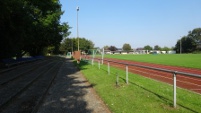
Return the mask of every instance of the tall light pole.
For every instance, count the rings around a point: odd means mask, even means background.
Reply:
[[[73,54],[73,37],[71,40],[72,52]]]
[[[77,7],[77,33],[78,45],[78,52],[79,50],[79,36],[78,33],[79,35],[78,28],[78,15],[79,7]]]
[[[182,52],[182,45],[181,41],[182,37],[180,40],[180,55]]]

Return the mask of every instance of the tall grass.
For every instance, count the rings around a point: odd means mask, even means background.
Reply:
[[[107,66],[103,65],[101,65],[101,69],[98,69],[98,65],[97,64],[93,65],[93,66],[87,63],[82,61],[79,65],[80,69],[89,82],[94,85],[94,88],[99,95],[110,109],[112,112],[117,113],[157,113],[155,112],[162,113],[162,112],[169,113],[183,113],[200,112],[201,110],[201,95],[191,92],[188,91],[183,89],[177,88],[177,108],[173,108],[173,90],[172,86],[162,82],[143,77],[139,75],[129,73],[129,82],[128,86],[125,82],[125,71],[114,68],[111,67],[111,73],[109,76],[107,73]],[[116,77],[117,73],[119,76],[119,84],[117,87],[116,82]]]

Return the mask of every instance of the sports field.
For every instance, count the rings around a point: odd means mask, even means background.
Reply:
[[[150,54],[146,55],[138,54],[130,54],[126,55],[106,55],[103,57],[108,58],[115,58],[125,60],[129,60],[143,62],[153,63],[157,64],[161,64],[175,66],[185,67],[192,68],[196,68],[201,69],[201,54],[160,54],[154,55]]]

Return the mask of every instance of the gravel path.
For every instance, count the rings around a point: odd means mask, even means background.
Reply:
[[[110,113],[109,109],[107,107],[103,102],[98,96],[92,87],[87,81],[83,75],[76,68],[71,60],[67,59],[63,64],[60,69],[51,88],[50,87],[49,91],[42,104],[39,108],[37,113]]]

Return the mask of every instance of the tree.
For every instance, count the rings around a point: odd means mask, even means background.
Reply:
[[[190,53],[196,50],[196,44],[195,40],[192,40],[194,39],[186,36],[185,36],[183,37],[179,40],[177,42],[175,46],[175,49],[177,53],[180,53],[180,46],[181,48],[181,53]],[[181,43],[181,47],[180,45]]]
[[[145,47],[144,45],[144,50],[149,50],[149,51],[154,49],[150,46],[148,45],[146,45]]]
[[[21,52],[25,42],[24,40],[28,35],[30,33],[28,33],[32,20],[27,14],[26,11],[27,11],[27,7],[23,7],[24,3],[24,1],[22,0],[8,0],[10,1],[5,0],[1,0],[0,4],[1,9],[0,16],[0,38],[1,36],[0,45],[0,59],[7,58],[9,58],[13,56],[17,56],[18,57]],[[24,51],[23,52],[24,54]]]
[[[166,47],[161,48],[162,51],[167,51],[171,50],[171,49],[165,46]]]
[[[193,39],[196,44],[196,50],[200,50],[201,52],[201,28],[197,28],[193,29],[191,32],[190,30],[187,36],[188,37]]]
[[[104,49],[105,50],[109,50],[109,45],[108,47],[107,45],[103,47]]]
[[[178,40],[175,46],[174,50],[177,50],[175,51],[180,53],[180,48],[180,46],[182,51],[181,52],[182,53],[191,53],[195,51],[201,51],[201,28],[196,28],[191,31],[189,31],[187,36],[183,36],[180,40]],[[181,43],[181,47],[180,45]]]
[[[155,45],[154,48],[154,50],[161,50],[161,47],[157,45]]]
[[[65,39],[61,42],[60,49],[60,51],[64,52],[62,53],[69,52],[70,52],[78,50],[77,46],[78,48],[78,39],[76,38],[67,38]],[[93,42],[85,38],[79,38],[79,45],[80,45],[79,47],[81,51],[85,51],[87,53],[89,49],[93,49],[94,47],[94,46]]]
[[[1,0],[0,3],[1,10],[0,15],[0,38],[1,36],[0,43],[0,59],[6,58],[17,57],[22,57],[22,55],[28,52],[29,54],[34,56],[42,54],[45,48],[49,46],[54,46],[54,50],[58,50],[59,45],[63,37],[69,35],[68,31],[70,28],[67,23],[64,23],[60,24],[60,17],[63,13],[61,10],[61,5],[58,0],[47,0],[43,1],[39,0]]]
[[[110,46],[108,49],[111,51],[116,51],[118,49],[114,46]]]
[[[181,43],[181,39],[179,39],[176,44],[174,50],[178,53],[182,53],[180,52],[181,48],[180,50],[181,45],[180,47],[181,44],[180,41]]]
[[[94,47],[94,43],[92,41],[85,38],[80,38],[80,42],[79,40],[80,44],[80,49],[81,51],[85,51],[87,54],[89,49],[93,49]]]
[[[65,39],[61,42],[61,44],[59,49],[62,53],[67,54],[65,53],[73,50],[73,39],[67,38]]]
[[[122,48],[123,48],[124,51],[130,51],[131,49],[131,48],[130,44],[126,43],[125,43]]]

